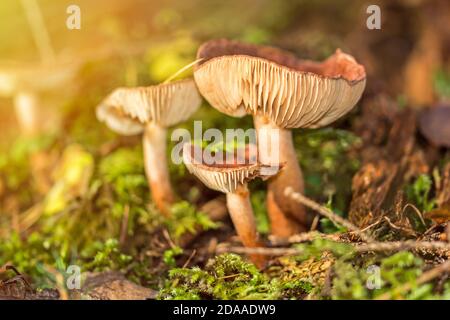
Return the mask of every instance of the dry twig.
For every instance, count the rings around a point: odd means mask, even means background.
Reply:
[[[356,226],[347,220],[339,216],[327,208],[321,205],[299,193],[293,191],[292,187],[287,187],[285,190],[285,195],[290,197],[300,203],[308,207],[317,212],[321,215],[329,219],[335,223],[344,227],[349,230],[354,232],[360,236],[363,241],[369,242],[373,242],[373,239],[364,232],[362,231]]]
[[[316,231],[309,231],[311,232],[302,233],[293,235],[287,238],[273,236],[269,236],[270,243],[274,246],[280,246],[298,243],[309,242],[319,238],[324,239],[335,241],[341,241],[341,234],[326,234]]]
[[[363,244],[347,243],[348,244],[354,246],[354,250],[359,253],[372,251],[376,252],[389,251],[418,250],[427,250],[431,251],[442,250],[448,250],[450,253],[450,243],[439,241],[419,241],[409,240],[407,241],[381,242],[375,242]],[[266,247],[250,248],[234,246],[222,246],[217,246],[216,253],[232,252],[242,254],[255,254],[276,256],[291,255],[295,255],[303,253],[303,250],[299,248],[280,248]]]
[[[445,242],[441,241],[423,241],[408,240],[404,241],[382,242],[376,242],[358,245],[354,249],[359,252],[378,251],[392,251],[415,250],[427,250],[431,251],[442,250],[448,250],[450,253],[450,243]]]

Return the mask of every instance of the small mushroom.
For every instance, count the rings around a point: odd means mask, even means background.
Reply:
[[[269,177],[262,173],[264,166],[257,162],[257,152],[256,148],[246,147],[244,161],[238,161],[236,156],[241,153],[237,150],[230,162],[228,156],[224,153],[224,162],[218,163],[209,159],[205,159],[202,149],[187,142],[183,147],[183,161],[190,172],[209,188],[226,194],[227,207],[233,223],[240,239],[245,247],[253,248],[262,246],[257,231],[253,210],[251,205],[247,183],[258,177],[265,178]],[[260,255],[250,255],[251,260],[258,266],[262,267],[266,260],[264,256]]]
[[[119,88],[113,91],[97,108],[97,118],[114,131],[123,135],[134,135],[143,133],[143,146],[145,170],[155,205],[163,214],[168,215],[170,206],[176,199],[171,185],[167,166],[166,149],[166,142],[167,128],[186,120],[197,110],[201,103],[201,98],[198,92],[193,79],[187,79],[147,87]]]
[[[419,128],[421,132],[426,138],[430,143],[437,147],[450,148],[450,105],[443,104],[439,104],[431,108],[428,108],[421,113],[419,117]]]
[[[21,4],[33,38],[42,62],[29,64],[22,63],[18,66],[12,63],[0,65],[0,96],[9,97],[13,97],[15,110],[19,125],[24,134],[31,135],[39,131],[44,125],[52,122],[52,119],[46,118],[42,115],[42,107],[40,99],[41,93],[59,88],[64,88],[75,75],[78,69],[81,64],[79,59],[70,59],[67,57],[57,56],[52,45],[49,33],[44,21],[39,4],[36,0],[22,0]]]
[[[317,62],[297,59],[293,54],[271,47],[247,44],[222,39],[207,42],[198,49],[197,58],[202,59],[195,68],[194,77],[200,92],[213,107],[230,116],[240,117],[249,114],[253,115],[257,134],[260,161],[264,164],[284,163],[283,170],[269,181],[267,198],[269,215],[273,234],[280,236],[287,236],[306,229],[310,219],[306,215],[305,209],[283,194],[285,189],[289,185],[297,192],[303,193],[304,186],[302,173],[298,163],[290,129],[297,128],[316,128],[328,125],[350,111],[360,98],[365,87],[366,76],[364,67],[358,64],[352,56],[342,53],[339,49],[331,56],[323,62]],[[277,151],[272,146],[278,146]]]
[[[42,63],[34,65],[26,65],[22,64],[20,67],[15,65],[0,65],[0,96],[9,97],[13,97],[16,115],[23,134],[33,134],[39,131],[41,125],[44,120],[40,115],[40,94],[52,90],[66,86],[75,75],[79,67],[79,63],[60,61],[46,64]]]

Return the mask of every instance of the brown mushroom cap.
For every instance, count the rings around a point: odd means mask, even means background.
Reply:
[[[163,127],[168,127],[179,123],[186,120],[197,110],[201,103],[201,98],[193,79],[187,79],[147,87],[125,88],[119,88],[115,90],[106,98],[101,103],[97,108],[97,117],[100,121],[104,121],[111,129],[121,134],[128,135],[139,134],[143,129],[145,123],[151,122]]]
[[[197,57],[202,60],[195,68],[194,77],[201,93],[213,107],[226,114],[233,116],[242,116],[246,114],[261,114],[268,117],[281,128],[290,128],[307,127],[314,128],[324,126],[334,121],[349,111],[359,100],[365,87],[366,76],[364,67],[358,64],[353,57],[338,50],[330,57],[321,63],[305,60],[301,60],[289,53],[272,47],[247,44],[222,39],[207,42],[198,49]]]
[[[265,178],[268,176],[262,174],[261,169],[265,167],[256,161],[256,147],[252,150],[248,151],[248,148],[245,152],[245,160],[243,164],[232,163],[210,164],[205,163],[202,159],[198,159],[195,155],[201,155],[203,151],[200,147],[196,147],[187,142],[183,148],[183,161],[190,173],[194,174],[197,177],[209,188],[225,193],[234,193],[240,184],[241,185],[257,177],[261,177]]]
[[[419,128],[421,132],[426,138],[430,142],[434,145],[438,147],[443,147],[450,148],[450,105],[440,104],[427,109],[420,114],[419,121]]]

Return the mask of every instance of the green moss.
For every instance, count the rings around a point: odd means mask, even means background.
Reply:
[[[305,192],[310,196],[316,199],[322,197],[324,201],[331,198],[333,201],[333,210],[342,214],[347,211],[350,198],[351,198],[351,184],[352,178],[358,169],[360,165],[355,153],[350,152],[359,146],[361,140],[351,132],[344,130],[329,128],[314,130],[296,130],[294,136],[298,157],[304,174],[305,184]]]
[[[304,260],[313,257],[317,258],[321,256],[324,251],[328,251],[332,253],[337,257],[344,257],[346,258],[351,257],[354,252],[353,246],[349,244],[332,241],[320,238],[317,238],[310,243],[298,244],[294,246],[302,252],[297,257],[297,259]]]
[[[446,72],[444,71],[446,70],[440,70],[435,74],[434,81],[434,85],[437,92],[440,97],[446,98],[450,97],[450,74]]]
[[[138,54],[110,57],[85,64],[76,82],[80,94],[66,101],[57,102],[63,114],[63,129],[59,133],[0,142],[0,199],[2,206],[0,214],[0,265],[9,262],[31,278],[34,285],[40,288],[55,287],[55,273],[65,274],[66,267],[75,263],[84,271],[120,270],[135,281],[146,285],[166,282],[160,294],[160,299],[302,299],[306,294],[313,298],[354,299],[371,299],[387,293],[397,299],[450,299],[450,281],[417,285],[416,280],[430,266],[409,251],[387,256],[380,254],[357,255],[350,245],[321,240],[294,246],[302,251],[301,255],[271,260],[270,270],[259,271],[240,256],[229,254],[217,256],[204,266],[191,268],[174,268],[184,250],[176,246],[166,250],[164,246],[153,256],[146,256],[148,240],[160,235],[161,229],[167,229],[174,242],[187,234],[218,227],[193,205],[208,200],[201,186],[189,176],[184,165],[176,165],[169,161],[170,174],[179,194],[186,200],[173,205],[171,218],[166,219],[153,208],[144,170],[142,152],[138,139],[122,138],[97,121],[94,108],[110,91],[119,86],[145,85],[162,81],[193,60],[200,40],[220,35],[256,43],[267,43],[274,39],[304,56],[324,58],[333,52],[338,42],[319,30],[302,33],[300,42],[288,43],[282,31],[290,29],[290,38],[299,38],[294,30],[297,12],[312,9],[307,6],[278,1],[269,1],[252,10],[236,10],[228,3],[208,5],[199,11],[195,6],[174,9],[161,7],[151,24],[173,40],[152,41],[143,57]],[[345,217],[351,197],[351,180],[360,165],[353,149],[360,147],[360,139],[348,131],[325,128],[317,130],[294,130],[295,145],[305,178],[307,194],[320,202],[327,202],[327,207]],[[50,193],[44,195],[38,190],[30,158],[37,152],[60,155],[75,142],[82,147],[83,153],[68,156],[70,161],[57,175]],[[223,132],[230,128],[250,128],[254,125],[250,116],[240,118],[226,117],[205,102],[192,118],[179,126],[193,131],[193,120],[202,120],[203,129],[216,128]],[[429,176],[421,176],[405,188],[408,200],[422,211],[428,211],[435,208],[432,180]],[[259,233],[268,234],[269,226],[265,204],[266,182],[254,181],[250,184],[252,195],[251,199]],[[442,70],[435,75],[435,86],[440,97],[449,97],[449,74]],[[116,40],[124,38],[127,32],[140,39],[139,30],[126,30],[111,20],[106,34]],[[35,218],[31,227],[21,230],[20,235],[12,231],[14,223],[9,206],[15,203],[14,218]],[[367,271],[372,265],[379,268],[381,289],[368,289],[367,283],[374,280],[375,273]],[[321,219],[321,231],[332,233],[345,231],[326,219]],[[319,270],[320,281],[314,277],[316,267],[326,261],[332,261],[331,269]],[[322,279],[326,276],[331,286],[331,292],[323,291]],[[449,160],[449,152],[438,160],[440,167]],[[222,146],[218,144],[214,148],[234,148],[233,144]],[[122,235],[127,239],[122,246],[118,240]],[[323,5],[314,2],[311,8],[318,9]],[[111,146],[121,146],[111,152],[105,151]],[[190,68],[179,77],[193,74]],[[399,290],[408,283],[412,290]],[[404,97],[398,96],[398,103],[404,105]],[[83,180],[84,172],[89,172],[89,179]],[[173,143],[168,140],[169,154]]]
[[[421,212],[426,212],[430,211],[435,208],[436,204],[436,200],[431,197],[431,191],[433,186],[433,182],[430,176],[425,174],[422,174],[412,183],[406,186],[406,193],[408,201],[412,202]]]
[[[120,270],[125,267],[128,266],[132,259],[132,257],[128,255],[122,253],[119,247],[119,242],[115,239],[109,239],[104,242],[97,241],[91,246],[87,248],[80,254],[88,259],[94,255],[93,261],[87,263],[83,266],[88,270],[100,271],[111,270]]]
[[[258,189],[251,192],[251,202],[255,217],[257,225],[257,229],[260,234],[268,234],[270,231],[270,223],[267,212],[266,201],[266,194],[265,190],[258,190]]]
[[[163,255],[163,260],[166,265],[170,268],[174,268],[176,266],[176,262],[175,258],[183,253],[183,249],[178,246],[176,246],[172,248],[165,251]]]
[[[334,223],[334,222],[327,218],[320,218],[320,222],[321,230],[325,233],[329,234],[336,233],[341,233],[346,231],[346,228],[337,224]],[[333,197],[334,196],[330,195],[329,196],[328,202],[324,205],[333,212],[340,216],[344,216],[344,213],[340,210],[333,207]]]
[[[309,285],[302,281],[294,282],[286,282],[279,279],[271,279],[262,273],[252,264],[244,261],[240,256],[233,254],[222,254],[209,261],[204,270],[197,267],[189,269],[174,269],[170,270],[168,279],[164,288],[160,291],[159,298],[162,299],[279,299],[284,297],[287,292],[298,291],[300,290],[304,292],[310,289]]]
[[[13,141],[2,141],[0,145],[0,179],[2,180],[5,191],[16,194],[24,205],[28,204],[36,190],[34,188],[32,181],[30,162],[32,155],[38,152],[49,150],[56,141],[54,134],[44,134],[34,137],[20,137]]]
[[[179,240],[182,236],[188,233],[194,234],[198,232],[197,228],[204,230],[216,229],[219,225],[218,223],[212,221],[207,215],[203,213],[198,211],[195,206],[186,201],[181,201],[174,204],[171,208],[171,213],[170,217],[165,219],[164,223],[168,229],[170,234],[175,240]]]
[[[449,294],[448,287],[450,280],[445,284],[443,292],[440,293],[436,292],[434,283],[427,283],[419,285],[416,282],[423,272],[424,262],[413,254],[409,252],[400,252],[391,256],[373,260],[369,259],[360,264],[347,261],[337,261],[334,268],[336,275],[333,281],[332,296],[333,299],[371,299],[388,294],[389,297],[395,299],[442,299]],[[410,290],[403,289],[405,285],[411,286]]]
[[[9,262],[16,266],[20,271],[31,276],[37,286],[48,285],[52,282],[46,270],[53,267],[64,273],[66,265],[75,264],[81,266],[83,271],[120,269],[131,259],[120,252],[117,241],[125,211],[128,210],[128,233],[132,234],[141,220],[147,225],[149,214],[144,206],[148,192],[139,155],[136,151],[120,149],[94,164],[91,155],[77,147],[70,152],[66,152],[58,173],[53,189],[61,185],[65,186],[61,194],[64,198],[64,202],[54,202],[55,198],[50,196],[55,194],[50,191],[41,210],[38,205],[33,214],[38,216],[38,220],[32,227],[36,231],[21,238],[13,232],[6,233],[0,242],[0,265]],[[84,174],[87,167],[94,172],[92,177]]]

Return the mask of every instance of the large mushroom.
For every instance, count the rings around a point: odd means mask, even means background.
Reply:
[[[323,62],[300,60],[290,53],[271,47],[248,44],[222,39],[207,42],[199,48],[197,56],[200,61],[195,68],[194,77],[200,92],[213,107],[230,116],[241,117],[247,114],[253,115],[257,135],[260,161],[264,164],[284,163],[284,168],[269,181],[267,198],[269,215],[273,234],[280,236],[287,236],[305,229],[310,221],[303,207],[284,195],[284,189],[289,185],[294,191],[303,193],[304,189],[303,179],[294,148],[290,128],[316,128],[328,125],[350,111],[360,98],[365,87],[366,76],[364,67],[358,64],[353,57],[338,50]]]
[[[223,155],[224,161],[218,162],[207,158],[201,148],[190,143],[186,143],[183,147],[183,161],[190,172],[194,175],[209,188],[226,194],[227,208],[238,235],[244,246],[252,248],[262,246],[257,231],[252,207],[247,186],[249,181],[258,177],[265,178],[269,177],[264,172],[264,166],[257,161],[257,153],[256,148],[251,148],[251,145],[234,152],[230,158],[228,154]],[[258,255],[250,255],[251,260],[258,266],[262,267],[266,260],[264,256]],[[245,156],[239,158],[240,151],[245,150]],[[244,161],[237,161],[241,158]]]
[[[201,103],[201,99],[193,79],[186,79],[147,87],[119,88],[113,91],[97,108],[97,118],[105,123],[112,130],[123,135],[134,135],[143,133],[143,147],[145,166],[145,170],[155,205],[163,214],[168,215],[170,206],[176,199],[171,185],[167,166],[166,149],[166,142],[167,128],[187,120],[198,108]]]

